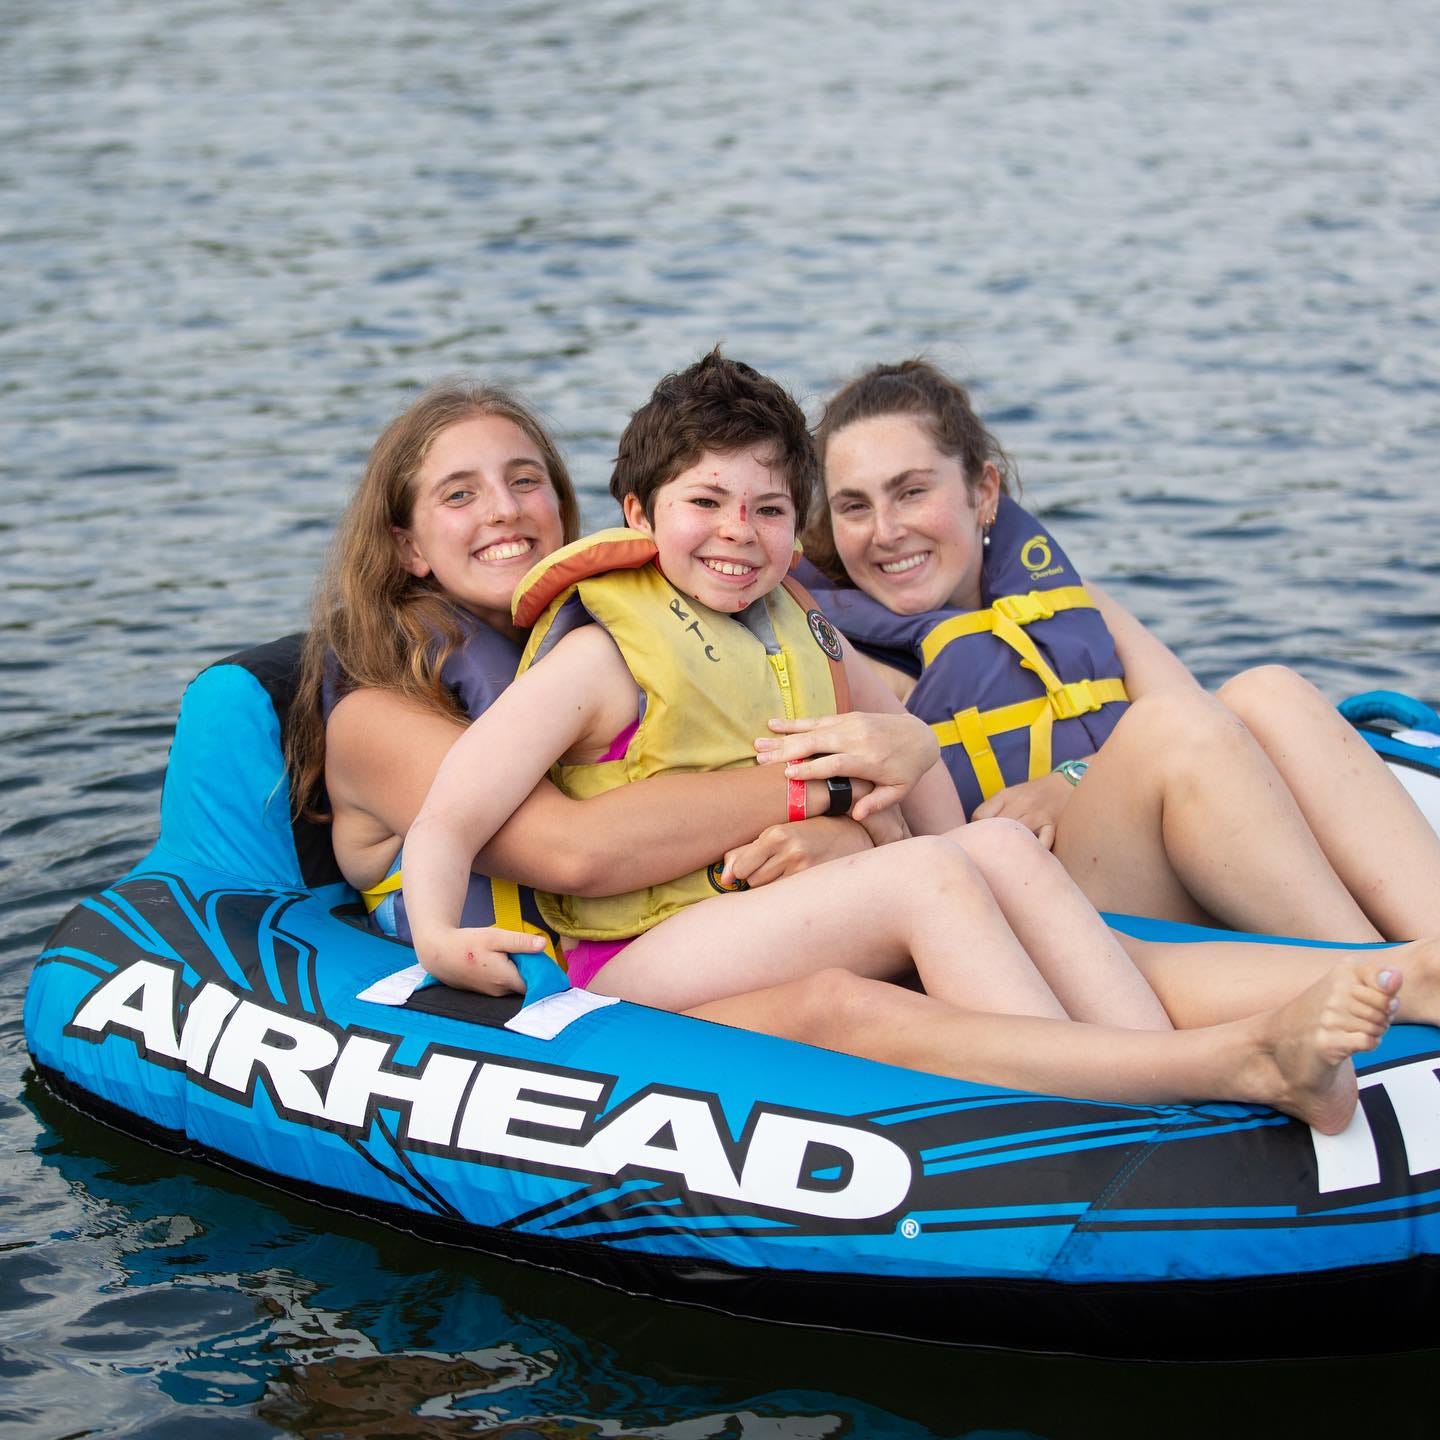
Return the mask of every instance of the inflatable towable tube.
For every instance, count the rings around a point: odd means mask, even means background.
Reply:
[[[568,990],[530,1006],[430,986],[397,1008],[361,996],[413,960],[413,951],[361,928],[321,827],[291,823],[279,739],[299,647],[294,636],[210,667],[186,691],[167,771],[159,843],[128,875],[63,918],[38,959],[25,1004],[25,1036],[40,1079],[74,1106],[147,1140],[405,1229],[641,1293],[768,1319],[969,1345],[1154,1358],[1246,1358],[1412,1348],[1440,1342],[1440,1031],[1399,1025],[1361,1065],[1362,1109],[1344,1135],[1328,1138],[1260,1106],[1121,1106],[1000,1090],[891,1067],[623,1003],[566,1010]]]

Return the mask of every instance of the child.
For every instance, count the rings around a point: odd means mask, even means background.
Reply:
[[[419,958],[439,978],[495,994],[522,988],[508,953],[541,948],[534,936],[456,926],[472,857],[546,772],[573,794],[593,793],[670,768],[713,769],[753,761],[753,739],[771,713],[828,714],[848,682],[861,709],[895,710],[897,701],[785,581],[816,465],[802,413],[780,385],[715,352],[662,382],[622,435],[612,486],[630,529],[602,533],[556,552],[523,582],[516,596],[516,622],[537,620],[518,679],[454,746],[407,838],[405,893]],[[571,980],[601,992],[674,1010],[688,1010],[837,967],[876,980],[917,972],[928,994],[959,1008],[1166,1031],[1169,1017],[1116,940],[1034,837],[1019,824],[989,821],[862,851],[744,893],[720,893],[704,871],[665,886],[602,900],[550,897],[549,917],[570,940]],[[1295,1039],[1308,1064],[1319,1047],[1327,1091],[1352,1050],[1373,1043],[1388,1021],[1391,980],[1347,968],[1338,984],[1344,1010],[1367,1018],[1321,1039]],[[931,832],[961,822],[958,800],[942,768],[934,766],[902,801],[911,827]]]

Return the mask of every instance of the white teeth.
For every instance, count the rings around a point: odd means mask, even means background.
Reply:
[[[485,548],[477,552],[478,558],[485,561],[501,561],[517,558],[528,553],[532,547],[529,541],[518,540],[507,542],[501,542]]]
[[[881,563],[878,567],[882,573],[893,575],[904,573],[921,565],[928,557],[928,551],[892,562]]]
[[[742,577],[754,572],[755,567],[727,561],[706,559],[702,563],[711,570],[725,576]]]

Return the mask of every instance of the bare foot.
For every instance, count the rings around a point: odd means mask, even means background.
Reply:
[[[1286,1005],[1257,1017],[1261,1042],[1251,1064],[1257,1099],[1304,1121],[1323,1133],[1334,1134],[1345,1128],[1356,1106],[1357,1090],[1351,1056],[1376,1047],[1392,1021],[1403,976],[1397,966],[1380,963],[1358,964],[1349,961],[1338,966]]]

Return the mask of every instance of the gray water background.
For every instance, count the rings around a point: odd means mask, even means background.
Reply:
[[[1374,1363],[1198,1371],[952,1354],[760,1327],[612,1297],[548,1276],[432,1250],[119,1141],[27,1089],[19,1010],[29,965],[58,915],[140,857],[153,834],[169,729],[184,682],[216,656],[300,627],[330,528],[377,430],[424,382],[461,369],[512,381],[562,432],[593,524],[611,517],[604,491],[615,434],[657,377],[715,343],[784,379],[810,408],[860,366],[922,350],[965,377],[1080,567],[1111,585],[1208,683],[1266,659],[1297,664],[1334,697],[1380,685],[1440,699],[1440,569],[1434,472],[1439,455],[1440,9],[1422,0],[1334,8],[1287,0],[1232,6],[1171,0],[1025,0],[1021,3],[586,4],[7,0],[0,12],[0,1120],[0,1432],[7,1436],[383,1435],[923,1436],[1002,1430],[1057,1436],[1433,1430],[1433,1355]]]

